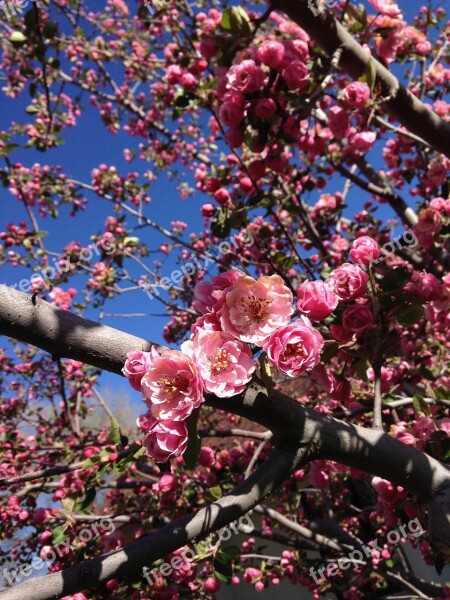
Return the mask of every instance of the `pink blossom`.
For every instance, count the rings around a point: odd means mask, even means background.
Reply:
[[[373,262],[377,260],[380,255],[380,250],[377,242],[372,238],[368,236],[361,236],[353,241],[350,251],[350,256],[353,261],[364,266],[369,266]]]
[[[422,272],[413,271],[411,278],[407,284],[403,287],[403,291],[417,296],[426,301],[433,301],[440,300],[443,292],[443,287],[439,280],[434,275],[423,270]]]
[[[141,383],[144,396],[147,404],[150,409],[152,416],[161,420],[181,421],[189,417],[194,410],[203,402],[203,386],[198,368],[190,358],[179,351],[166,349],[159,355],[152,356],[152,364],[142,379]]]
[[[179,456],[183,454],[187,446],[188,440],[188,435],[187,428],[184,422],[168,420],[161,421],[153,419],[143,440],[143,444],[149,456],[157,462],[162,463]]]
[[[330,287],[321,281],[306,281],[301,284],[297,291],[297,308],[311,319],[317,321],[323,320],[333,312],[339,302],[339,298]]]
[[[265,76],[264,72],[252,59],[247,59],[236,65],[233,65],[229,70],[227,74],[227,88],[232,91],[242,94],[247,94],[259,91],[264,84]]]
[[[289,322],[293,309],[293,296],[279,275],[261,276],[256,280],[249,276],[240,277],[234,284],[232,290],[227,293],[225,302],[221,310],[221,324],[223,331],[243,341],[260,345],[276,330]]]
[[[417,233],[418,232],[422,234],[434,235],[440,231],[442,226],[442,221],[441,216],[439,211],[433,208],[428,208],[421,211],[418,216],[418,221],[414,227],[414,232]]]
[[[178,481],[176,477],[172,474],[166,473],[161,477],[157,483],[158,490],[162,493],[168,493],[177,489],[178,485]]]
[[[355,82],[350,84],[344,89],[343,94],[343,101],[349,106],[355,108],[362,108],[366,105],[368,100],[370,96],[370,90],[369,86],[365,83],[359,82]]]
[[[261,62],[271,68],[276,68],[282,63],[285,52],[285,49],[282,43],[274,41],[266,41],[257,49],[259,60],[260,58]]]
[[[219,116],[223,124],[227,126],[233,127],[237,127],[242,121],[244,117],[243,101],[242,97],[235,97],[227,101],[222,104],[219,110]]]
[[[342,316],[342,326],[349,331],[359,334],[376,326],[375,318],[369,307],[366,305],[356,304],[346,308]]]
[[[295,59],[288,65],[282,70],[282,76],[286,83],[289,89],[302,89],[308,84],[309,80],[309,72],[307,66],[302,61]]]
[[[403,14],[400,9],[394,0],[369,0],[369,3],[380,13],[393,18],[398,17]]]
[[[270,98],[260,98],[257,102],[254,108],[254,111],[257,116],[262,119],[270,119],[275,113],[277,108],[274,100]]]
[[[206,203],[204,204],[203,204],[200,211],[202,216],[206,218],[209,218],[213,217],[216,211],[216,207],[212,204],[210,203]]]
[[[263,348],[269,359],[277,368],[281,372],[290,377],[294,377],[312,369],[320,362],[320,356],[324,343],[322,335],[316,330],[301,320],[298,320],[282,328],[277,329],[264,344]]]
[[[204,314],[208,312],[215,311],[221,307],[225,300],[226,293],[231,290],[233,285],[241,277],[245,274],[237,269],[231,269],[212,277],[210,281],[202,281],[196,284],[194,291],[194,299],[193,307],[198,311]]]
[[[203,446],[200,451],[198,462],[201,466],[206,467],[210,467],[214,465],[215,463],[215,453],[213,449],[207,446]]]
[[[349,118],[347,112],[343,108],[336,106],[332,106],[329,111],[328,116],[330,129],[334,136],[339,139],[347,137],[348,132],[350,127],[350,123]]]
[[[368,276],[360,267],[348,263],[344,263],[329,275],[328,282],[332,287],[341,300],[349,302],[356,299],[364,295],[367,290]]]
[[[355,149],[360,152],[365,153],[371,148],[376,139],[376,133],[371,131],[362,131],[364,132],[359,132],[351,136],[349,140],[349,144]]]
[[[127,354],[127,359],[121,372],[127,377],[130,384],[136,391],[141,391],[141,381],[146,372],[152,365],[152,360],[156,353],[158,355],[156,348],[152,347],[152,352],[130,351]]]
[[[222,398],[230,397],[240,393],[245,389],[246,384],[250,381],[255,368],[252,353],[248,345],[223,332],[199,330],[192,339],[191,344],[192,356],[198,366],[206,390]],[[184,351],[189,342],[182,346]]]

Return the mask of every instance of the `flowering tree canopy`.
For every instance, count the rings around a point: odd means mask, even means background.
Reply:
[[[7,116],[0,132],[0,174],[3,185],[0,262],[10,285],[0,285],[0,333],[7,337],[1,355],[0,536],[1,600],[130,598],[141,599],[214,598],[221,587],[246,583],[261,591],[285,580],[318,598],[331,592],[341,599],[382,598],[405,592],[415,598],[449,598],[450,586],[415,576],[404,547],[440,574],[450,556],[450,344],[448,336],[450,299],[450,59],[447,16],[443,7],[401,7],[392,0],[370,0],[358,6],[347,0],[243,2],[237,6],[206,0],[107,1],[101,9],[87,0],[12,0],[2,2],[1,91]],[[111,411],[99,387],[102,370],[127,378],[131,397],[143,404],[135,427]],[[139,336],[119,330],[117,312],[140,320]],[[156,332],[156,305],[166,319],[160,336]]]

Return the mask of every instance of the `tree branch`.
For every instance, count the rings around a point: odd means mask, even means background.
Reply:
[[[273,0],[271,5],[273,9],[281,10],[306,31],[310,36],[329,56],[333,56],[339,48],[343,51],[338,66],[356,80],[373,65],[376,77],[375,87],[380,87],[381,93],[386,99],[384,103],[387,112],[411,132],[422,139],[435,149],[450,158],[450,124],[445,122],[435,113],[426,107],[421,101],[402,85],[393,74],[378,61],[369,55],[344,27],[335,19],[330,11],[324,10],[315,16],[310,7],[311,3],[304,0]],[[316,8],[321,0],[316,3]]]

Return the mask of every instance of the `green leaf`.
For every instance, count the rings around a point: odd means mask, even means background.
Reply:
[[[230,219],[228,215],[228,209],[222,206],[218,213],[211,223],[211,229],[213,234],[217,237],[222,239],[226,237],[230,234],[231,230],[231,226]]]
[[[354,363],[354,367],[358,375],[364,382],[368,382],[367,372],[368,366],[367,360],[365,359],[360,359]]]
[[[239,547],[235,545],[220,549],[217,553],[214,560],[214,571],[217,578],[221,581],[226,582],[230,582],[233,572],[232,561],[237,559],[241,552]]]
[[[399,323],[404,326],[407,326],[415,324],[419,322],[423,319],[424,315],[424,309],[422,305],[414,304],[416,305],[409,305],[402,308],[396,312],[396,318]]]
[[[413,396],[413,405],[416,412],[416,413],[428,416],[432,413],[431,412],[430,408],[422,396],[421,396],[417,394]]]
[[[389,292],[400,289],[406,285],[411,278],[412,272],[408,268],[404,267],[398,267],[389,271],[383,278],[380,282],[380,286],[384,291]]]
[[[79,512],[83,512],[91,506],[94,501],[96,496],[96,492],[95,488],[91,487],[87,489],[85,497],[81,500],[77,500],[74,506],[74,512],[78,513]]]
[[[31,104],[25,108],[25,112],[28,114],[36,114],[38,111],[39,110],[35,105]]]
[[[26,36],[21,32],[17,31],[15,31],[10,34],[9,38],[8,38],[11,43],[16,46],[20,46],[24,44],[27,40]]]
[[[248,36],[252,31],[249,17],[246,11],[241,6],[234,6],[224,10],[220,24],[223,29],[232,33],[233,34],[241,36]]]
[[[55,527],[52,532],[52,539],[53,545],[58,545],[62,543],[66,538],[67,537],[66,532],[66,527],[62,525],[58,525],[60,526]]]
[[[187,423],[188,433],[188,442],[186,450],[183,456],[185,462],[188,469],[193,469],[196,467],[201,447],[201,440],[197,432],[198,412],[197,410],[196,413],[189,419]]]
[[[109,441],[113,444],[117,446],[121,445],[121,435],[119,423],[115,417],[112,417],[111,422],[111,428],[109,434]]]
[[[210,496],[215,500],[217,500],[221,498],[222,496],[222,488],[221,490],[220,486],[215,486],[213,487],[212,487],[207,490]]]

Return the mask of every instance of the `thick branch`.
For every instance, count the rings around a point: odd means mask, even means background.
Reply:
[[[304,29],[310,36],[329,56],[333,56],[339,48],[343,51],[338,65],[352,77],[356,79],[368,70],[371,61],[375,69],[376,79],[375,87],[380,86],[383,97],[387,98],[384,104],[387,112],[411,132],[424,140],[432,147],[450,158],[450,124],[442,120],[439,116],[429,109],[416,97],[400,83],[394,75],[378,61],[369,55],[362,47],[334,17],[331,10],[325,9],[321,12],[311,9],[316,9],[324,4],[323,0],[315,0],[308,2],[304,0],[273,0],[272,7],[283,11],[294,21]]]
[[[423,500],[431,499],[430,510],[437,514],[430,516],[430,537],[441,544],[450,546],[450,470],[428,455],[398,441],[380,431],[370,430],[327,417],[316,411],[304,408],[301,404],[279,392],[269,397],[264,387],[257,382],[252,382],[243,393],[232,398],[222,399],[211,396],[206,397],[207,403],[217,408],[248,418],[272,431],[274,444],[286,452],[294,453],[300,448],[305,448],[305,460],[330,459],[384,478],[410,490]],[[148,349],[151,343],[111,328],[88,321],[71,313],[54,307],[40,299],[33,304],[31,297],[0,285],[0,334],[11,336],[67,358],[72,358],[120,374],[127,350],[136,349]]]
[[[304,458],[301,452],[289,453],[275,449],[270,456],[255,473],[228,495],[193,514],[166,525],[153,535],[144,537],[115,552],[82,562],[74,567],[42,577],[30,579],[0,593],[1,600],[47,600],[71,594],[112,578],[138,571],[193,540],[199,541],[211,533],[238,519],[258,504],[289,477],[292,472],[301,465]]]

